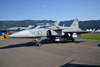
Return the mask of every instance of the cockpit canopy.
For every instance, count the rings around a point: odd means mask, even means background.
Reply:
[[[35,25],[34,26],[35,29],[44,28],[51,27],[55,25],[52,23],[37,23],[39,24]]]

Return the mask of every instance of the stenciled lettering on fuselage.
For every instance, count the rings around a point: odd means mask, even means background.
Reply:
[[[32,33],[32,34],[37,35],[42,35],[42,31],[40,29],[39,31],[33,32]]]

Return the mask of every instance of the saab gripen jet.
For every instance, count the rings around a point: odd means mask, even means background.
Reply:
[[[43,40],[47,40],[51,39],[57,41],[64,41],[71,40],[73,43],[75,40],[73,37],[73,33],[76,33],[76,36],[79,37],[81,37],[79,36],[83,33],[89,33],[85,31],[82,31],[79,27],[78,22],[78,18],[77,18],[75,19],[74,20],[71,26],[70,27],[60,26],[59,25],[60,21],[58,21],[54,23],[39,23],[39,24],[34,26],[33,28],[29,29],[14,33],[14,34],[9,35],[9,37],[15,37],[19,38],[17,37],[21,38],[19,37],[26,38],[32,38],[32,41],[36,43],[37,46],[41,46],[41,41]]]

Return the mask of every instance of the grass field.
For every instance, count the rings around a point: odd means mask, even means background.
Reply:
[[[4,37],[0,37],[0,40],[6,39]]]
[[[1,38],[0,36],[0,40],[3,40],[8,38],[9,37],[5,38]]]
[[[100,40],[100,34],[82,34],[81,37],[83,39],[95,39],[98,40],[96,39]]]

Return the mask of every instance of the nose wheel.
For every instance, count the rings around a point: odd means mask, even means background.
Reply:
[[[36,46],[41,46],[41,38],[35,38],[31,40],[36,43]]]
[[[35,45],[40,47],[41,45],[41,43],[35,43],[37,44]]]

